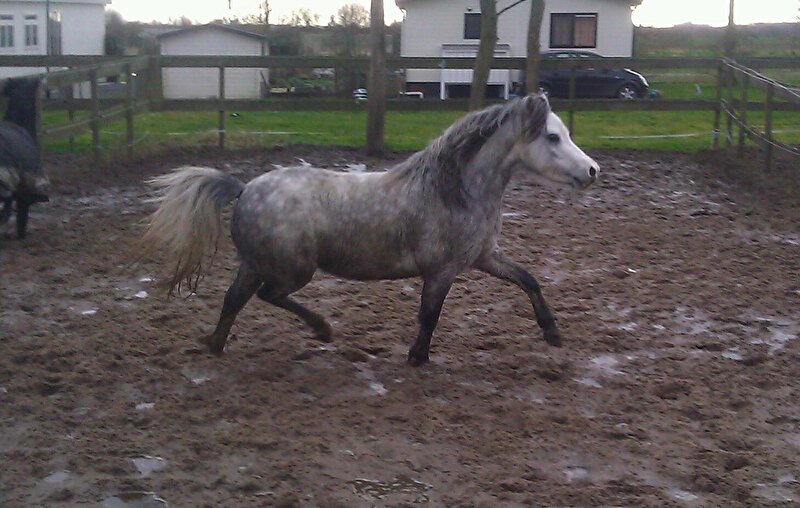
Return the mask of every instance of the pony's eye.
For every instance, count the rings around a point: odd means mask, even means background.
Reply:
[[[546,135],[546,137],[547,141],[553,144],[555,144],[559,143],[561,139],[559,135],[554,133],[551,133]]]

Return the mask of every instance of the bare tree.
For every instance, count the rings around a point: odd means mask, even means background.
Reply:
[[[724,56],[728,58],[733,58],[735,53],[736,47],[735,22],[734,19],[734,8],[735,2],[734,0],[730,0],[729,5],[729,12],[727,30],[726,30],[724,46]]]
[[[370,19],[370,12],[365,8],[362,5],[353,3],[344,5],[338,9],[335,17],[334,24],[341,26],[348,26],[365,27],[369,25]]]
[[[531,5],[528,29],[526,57],[525,83],[529,93],[538,91],[541,57],[540,36],[543,17],[545,0],[531,0]]]
[[[367,154],[372,155],[382,155],[385,149],[384,140],[385,98],[385,29],[383,0],[371,0],[371,24],[370,35],[371,45],[370,72],[368,86],[367,148]]]
[[[302,8],[292,11],[290,16],[281,17],[281,24],[296,26],[316,26],[320,24],[320,18],[319,14],[313,13],[309,8]]]
[[[497,15],[496,0],[480,0],[481,20],[480,42],[473,70],[473,76],[470,93],[469,110],[479,109],[483,106],[487,83],[497,41]]]
[[[330,26],[333,30],[333,42],[336,48],[336,52],[339,56],[352,57],[359,55],[358,44],[358,37],[365,27],[369,26],[369,11],[359,4],[348,4],[343,6],[338,10],[336,15],[331,17]],[[363,85],[363,73],[354,68],[345,69],[336,68],[336,88],[341,94],[346,94],[358,87]]]

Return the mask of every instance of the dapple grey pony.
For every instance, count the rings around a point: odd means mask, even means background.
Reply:
[[[569,133],[543,96],[529,96],[465,115],[426,148],[385,172],[341,173],[308,167],[287,168],[266,173],[245,184],[229,175],[211,168],[185,167],[150,181],[159,191],[157,208],[141,241],[147,255],[164,248],[175,268],[167,282],[171,291],[187,285],[193,292],[222,230],[221,207],[239,198],[233,210],[232,238],[242,261],[237,276],[226,294],[218,324],[212,334],[200,340],[216,354],[222,353],[235,317],[253,295],[298,315],[324,340],[332,334],[325,319],[289,296],[309,283],[317,269],[340,277],[358,280],[372,280],[423,277],[418,335],[408,354],[408,361],[415,366],[428,362],[430,341],[445,299],[458,274],[473,267],[519,286],[528,294],[546,342],[559,347],[561,340],[557,325],[535,278],[501,252],[496,242],[501,228],[501,199],[512,174],[524,170],[543,182],[582,188],[596,181],[599,166],[570,140]]]

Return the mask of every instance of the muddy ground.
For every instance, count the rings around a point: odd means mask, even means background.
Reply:
[[[52,203],[35,207],[28,241],[0,238],[0,503],[4,506],[323,506],[787,506],[800,504],[800,340],[800,199],[781,182],[743,177],[735,170],[719,168],[710,155],[694,157],[654,153],[595,152],[604,170],[600,184],[580,195],[545,190],[518,179],[507,192],[503,246],[539,277],[566,339],[562,350],[544,344],[527,299],[520,289],[477,273],[462,275],[448,298],[432,346],[432,363],[419,369],[406,366],[405,356],[414,336],[420,284],[414,280],[357,284],[320,275],[297,298],[331,318],[336,334],[332,343],[318,343],[294,316],[253,299],[240,316],[226,354],[218,359],[198,348],[194,339],[211,330],[236,262],[229,244],[194,298],[166,300],[154,287],[155,263],[128,267],[126,255],[149,208],[142,179],[182,163],[214,165],[245,180],[299,157],[315,165],[352,170],[377,169],[392,162],[364,158],[358,151],[297,148],[222,156],[214,152],[182,153],[132,166],[89,170],[84,160],[49,157],[55,188]]]

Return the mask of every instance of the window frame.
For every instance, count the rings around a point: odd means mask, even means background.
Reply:
[[[480,38],[481,12],[464,12],[464,27],[463,34],[464,40],[479,40]],[[470,33],[468,33],[468,27],[474,30],[474,26],[468,24],[467,20],[471,17],[478,20],[477,28],[478,32],[476,37],[469,37]]]
[[[549,45],[550,49],[596,49],[598,40],[599,13],[585,12],[553,12],[550,18],[550,32]],[[594,22],[593,45],[577,45],[575,39],[575,35],[576,18],[593,18]],[[556,18],[570,18],[570,35],[571,45],[556,45],[554,42],[555,23],[554,22]]]
[[[15,36],[15,17],[13,14],[5,13],[0,13],[0,50],[5,51],[11,51],[15,49],[16,45]]]
[[[39,19],[37,14],[30,13],[24,15],[24,46],[28,49],[34,49],[40,47],[40,40]],[[31,34],[33,35],[33,44],[30,44]],[[29,27],[34,28],[30,31]]]

